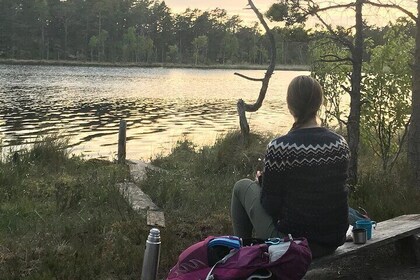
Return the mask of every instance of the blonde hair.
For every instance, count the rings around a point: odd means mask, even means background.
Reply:
[[[313,78],[309,76],[302,75],[294,78],[290,83],[288,87],[287,94],[287,102],[289,109],[293,115],[296,119],[295,123],[293,124],[292,129],[298,128],[304,124],[311,119],[315,117],[322,104],[323,100],[323,91],[321,86],[318,81]]]

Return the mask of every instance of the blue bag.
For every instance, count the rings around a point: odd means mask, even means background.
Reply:
[[[370,221],[371,220],[367,214],[366,210],[360,207],[359,208],[363,213],[350,207],[349,206],[349,211],[348,220],[349,224],[353,226],[354,228],[356,225],[356,221],[361,220],[366,220]]]

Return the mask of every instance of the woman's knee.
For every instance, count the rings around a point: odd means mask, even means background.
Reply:
[[[236,195],[242,191],[243,191],[250,186],[253,182],[253,181],[247,178],[245,178],[236,182],[233,188],[233,193]]]

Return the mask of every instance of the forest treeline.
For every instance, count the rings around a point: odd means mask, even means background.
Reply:
[[[202,11],[198,9],[187,9],[180,14],[173,13],[164,1],[150,0],[0,0],[0,58],[25,59],[93,61],[104,62],[159,62],[193,64],[266,64],[268,59],[268,44],[257,22],[251,25],[245,24],[238,15],[229,16],[224,9],[217,8],[209,11]],[[309,42],[315,33],[301,26],[277,27],[273,29],[277,46],[277,64],[309,64],[308,48]],[[371,29],[375,36],[381,39],[381,29]]]

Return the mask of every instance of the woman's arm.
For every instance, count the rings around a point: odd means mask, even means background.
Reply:
[[[261,203],[263,207],[269,215],[276,219],[278,219],[281,214],[281,210],[283,205],[284,195],[283,187],[284,183],[282,178],[283,176],[281,168],[282,163],[284,159],[284,154],[276,149],[275,150],[273,142],[268,145],[266,153],[264,159],[264,170],[263,174],[262,179]]]

